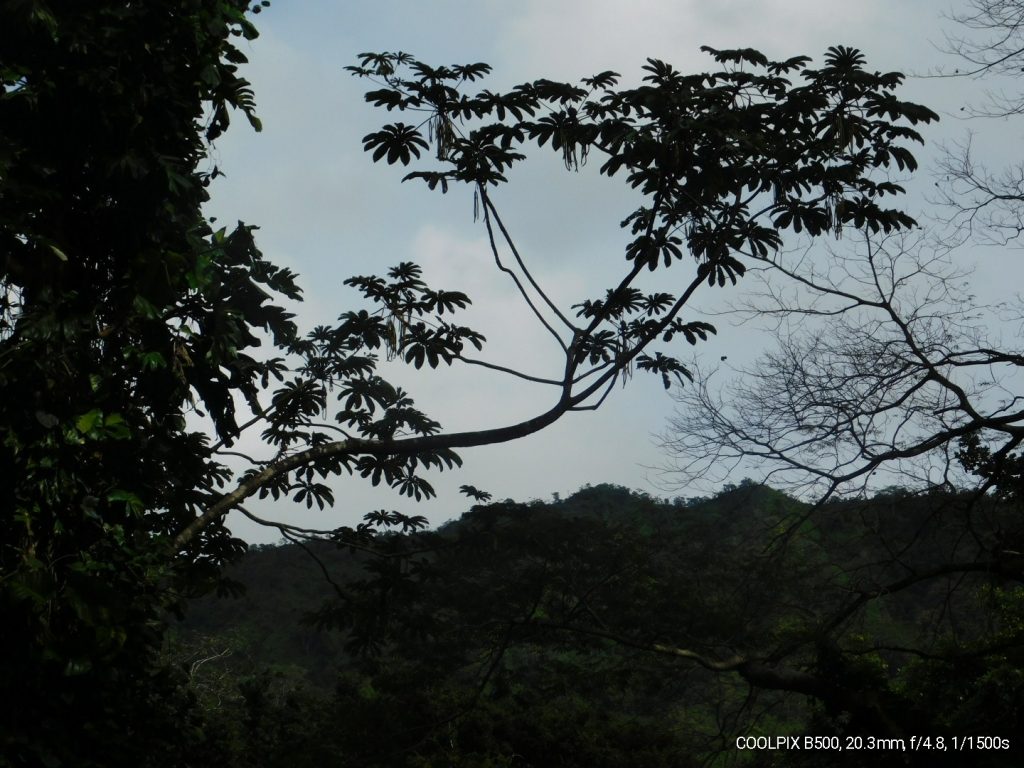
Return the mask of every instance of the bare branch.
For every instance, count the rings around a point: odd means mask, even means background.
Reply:
[[[831,250],[827,271],[806,257],[791,265],[782,258],[763,258],[765,289],[756,293],[745,311],[752,314],[764,308],[779,339],[777,349],[764,354],[752,368],[741,370],[720,396],[712,391],[709,374],[701,375],[698,385],[675,393],[681,406],[663,443],[676,460],[669,471],[681,473],[684,482],[721,467],[720,461],[756,463],[776,479],[792,478],[792,487],[841,486],[882,472],[904,472],[925,482],[944,482],[956,457],[946,448],[967,435],[983,433],[1013,436],[1024,433],[1024,410],[1012,407],[1015,397],[1004,398],[1002,380],[1021,375],[1024,355],[1013,349],[999,350],[986,339],[983,320],[989,310],[962,296],[963,273],[947,261],[948,250],[918,237],[869,238],[850,254]],[[775,291],[772,269],[803,291]]]

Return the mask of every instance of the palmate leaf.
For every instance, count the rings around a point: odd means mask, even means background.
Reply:
[[[734,286],[745,273],[746,267],[736,259],[730,256],[721,256],[718,258],[701,264],[698,268],[698,275],[706,277],[708,285],[712,286],[717,283],[719,287],[724,287],[728,279]]]
[[[640,307],[648,317],[657,316],[664,313],[675,301],[675,297],[671,294],[665,293],[657,293],[646,296],[640,303]]]
[[[610,330],[602,330],[590,334],[578,340],[575,358],[578,363],[587,360],[593,365],[602,362],[610,362],[614,357],[617,351],[618,334]]]
[[[595,89],[604,89],[615,85],[618,81],[620,74],[609,70],[600,73],[588,78],[583,78],[581,82]]]
[[[746,63],[761,67],[768,67],[770,63],[766,56],[760,52],[751,48],[718,50],[708,46],[702,46],[701,51],[711,54],[715,60],[721,63]],[[807,57],[801,57],[795,61],[802,64],[809,60]]]
[[[608,289],[603,305],[603,315],[609,318],[618,318],[626,314],[636,311],[643,304],[643,295],[640,290],[632,287]]]
[[[419,98],[406,96],[399,92],[391,89],[379,89],[379,90],[367,92],[364,97],[366,101],[374,106],[380,107],[384,107],[389,111],[395,109],[404,110],[411,107],[418,107],[423,103]]]
[[[663,341],[667,342],[671,341],[675,334],[681,333],[689,344],[696,345],[698,341],[706,341],[709,334],[717,334],[717,330],[712,324],[701,321],[692,321],[688,323],[684,323],[675,318],[669,325],[663,336]]]
[[[428,311],[436,310],[439,315],[444,314],[446,311],[450,313],[454,312],[456,308],[462,309],[468,306],[472,303],[468,296],[461,292],[440,290],[435,292],[431,291],[425,291],[425,299],[424,308]]]
[[[404,407],[402,408],[389,408],[381,419],[376,422],[364,424],[361,429],[364,434],[375,439],[384,440],[392,439],[398,431],[407,429],[413,433],[420,435],[426,435],[435,434],[440,431],[440,424],[416,409]]]
[[[684,382],[684,378],[692,382],[694,378],[689,369],[674,358],[665,356],[660,352],[656,352],[654,356],[640,355],[637,359],[636,366],[638,370],[644,370],[660,374],[665,389],[669,389],[674,378],[681,387]]]
[[[421,149],[426,149],[430,146],[415,127],[401,123],[385,125],[381,130],[367,135],[363,138],[364,150],[368,151],[373,150],[372,160],[376,163],[386,156],[389,165],[399,161],[404,165],[408,165],[414,155],[418,159],[421,155]]]
[[[825,57],[826,65],[839,69],[856,69],[862,67],[866,60],[862,53],[856,49],[844,46],[834,46],[828,48]]]
[[[386,324],[382,318],[370,315],[365,309],[357,312],[348,312],[341,316],[342,323],[331,332],[334,339],[353,340],[356,345],[372,349],[376,349],[382,345],[386,336]]]
[[[352,378],[345,381],[339,386],[336,397],[339,402],[344,401],[344,408],[348,411],[365,411],[372,415],[378,406],[388,409],[400,396],[400,391],[384,379],[378,376],[371,376],[366,378]]]
[[[382,75],[386,76],[393,73],[397,65],[410,64],[413,60],[411,56],[402,52],[394,53],[380,53],[364,52],[359,54],[360,63],[359,67],[348,66],[344,69],[362,75],[364,69],[366,74]]]
[[[477,501],[487,502],[492,498],[492,494],[488,492],[477,489],[475,486],[465,484],[460,486],[459,490],[462,493]]]
[[[451,174],[439,172],[427,172],[418,171],[410,173],[403,177],[403,181],[415,179],[422,179],[426,182],[428,189],[433,190],[440,184],[442,193],[448,193],[448,183],[452,176]]]
[[[414,469],[421,464],[425,467],[430,468],[436,468],[440,471],[457,467],[461,467],[463,463],[461,458],[457,453],[450,449],[439,449],[434,451],[417,454],[415,454],[409,458],[409,468]]]
[[[301,503],[304,501],[307,509],[311,509],[315,502],[319,510],[323,510],[327,506],[333,506],[334,502],[334,496],[332,491],[326,484],[310,482],[304,482],[292,487],[297,489],[292,497],[295,502]]]
[[[427,526],[428,520],[422,516],[408,516],[393,510],[376,510],[366,514],[363,518],[367,525],[378,528],[401,528],[402,532],[406,532],[421,529]]]
[[[397,265],[389,269],[387,273],[391,279],[405,286],[411,285],[416,286],[424,285],[420,279],[422,275],[422,268],[418,265],[412,262],[402,262]]]
[[[463,65],[456,65],[451,67],[452,72],[462,80],[469,81],[474,81],[491,72],[492,68],[488,63],[478,63]]]
[[[400,477],[393,483],[393,487],[402,495],[408,496],[418,501],[435,497],[436,492],[431,484],[423,478],[410,473]]]
[[[663,61],[651,58],[647,58],[647,63],[640,69],[652,73],[643,77],[644,82],[652,82],[659,85],[668,84],[679,79],[682,75],[675,68]]]

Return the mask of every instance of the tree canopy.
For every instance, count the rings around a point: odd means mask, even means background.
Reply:
[[[1013,742],[1021,721],[1018,591],[997,570],[935,571],[942,558],[971,552],[961,537],[963,521],[1011,524],[1019,511],[1013,504],[986,504],[982,517],[968,495],[944,494],[916,497],[902,488],[828,506],[828,516],[808,517],[811,506],[751,481],[707,498],[675,504],[609,485],[588,486],[558,501],[483,503],[440,529],[395,536],[391,559],[374,561],[361,551],[319,542],[260,548],[230,570],[249,587],[244,602],[207,598],[195,605],[177,645],[194,660],[193,684],[237,746],[232,758],[245,765],[264,753],[270,766],[314,756],[328,744],[341,765],[404,766],[444,763],[453,765],[682,766],[863,766],[867,756],[876,765],[962,766],[968,736],[970,765],[1015,765],[1020,749]],[[842,749],[737,750],[737,736],[817,736]],[[912,755],[908,738],[925,734],[937,745]],[[784,547],[777,547],[780,531],[792,528]]]
[[[120,3],[65,5],[4,2],[0,27],[0,121],[5,142],[0,158],[0,387],[0,473],[8,483],[2,502],[2,673],[15,705],[1,727],[5,753],[20,764],[144,764],[150,751],[175,739],[160,718],[176,719],[174,701],[162,702],[162,677],[153,665],[166,609],[178,591],[214,572],[245,547],[222,526],[211,526],[188,552],[169,553],[169,542],[209,501],[224,478],[207,436],[186,425],[185,414],[202,408],[225,439],[237,433],[234,398],[252,398],[276,363],[250,356],[263,330],[283,349],[295,338],[295,326],[271,295],[299,296],[292,274],[262,259],[248,226],[215,230],[199,210],[217,170],[208,160],[208,145],[227,128],[234,109],[258,126],[251,89],[236,71],[245,58],[232,40],[256,36],[244,2],[181,2],[172,8]],[[138,736],[123,738],[124,722],[132,723]]]

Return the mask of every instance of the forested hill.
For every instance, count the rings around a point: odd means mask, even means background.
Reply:
[[[481,504],[436,531],[395,534],[344,546],[324,542],[255,547],[228,574],[246,587],[242,597],[197,600],[170,651],[190,666],[199,698],[222,715],[240,750],[280,751],[283,766],[310,743],[350,757],[352,765],[453,765],[684,766],[718,758],[722,765],[768,765],[734,748],[738,734],[887,738],[894,751],[872,755],[873,764],[915,764],[894,748],[911,735],[975,736],[1016,733],[1021,727],[1023,594],[1005,568],[980,558],[1018,525],[1012,510],[950,494],[913,495],[894,489],[862,502],[836,502],[814,510],[770,488],[746,482],[710,498],[664,501],[611,485],[588,486],[564,500]],[[821,757],[774,755],[772,765],[863,765],[863,755],[850,751]],[[1006,751],[978,752],[974,765],[1004,765]]]
[[[365,553],[323,542],[290,543],[282,539],[278,545],[252,545],[247,554],[227,570],[228,586],[220,596],[208,596],[191,602],[182,630],[187,637],[224,637],[232,648],[236,663],[287,672],[315,685],[332,687],[335,665],[348,663],[339,633],[319,630],[311,624],[315,614],[338,597],[335,585],[365,579],[364,565],[370,558]],[[595,547],[602,538],[621,541],[625,532],[641,541],[699,539],[714,547],[713,541],[754,535],[755,521],[767,514],[785,515],[801,508],[801,504],[763,485],[730,486],[714,498],[676,498],[669,502],[613,484],[587,485],[567,498],[546,502],[517,503],[512,500],[482,505],[441,526],[435,535],[446,542],[459,541],[466,549],[483,528],[489,530],[489,556],[514,560],[535,556],[553,546],[580,550]],[[390,540],[393,550],[402,551],[395,539]],[[538,542],[537,552],[531,552],[531,541]]]

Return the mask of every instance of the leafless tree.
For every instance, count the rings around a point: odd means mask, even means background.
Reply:
[[[1024,399],[1018,394],[1024,354],[1018,342],[1002,340],[988,329],[998,320],[1022,316],[1018,308],[980,306],[970,297],[967,275],[948,248],[921,232],[895,236],[863,235],[855,245],[831,248],[825,260],[813,252],[773,254],[761,258],[760,287],[741,310],[749,321],[767,318],[778,337],[778,346],[719,389],[719,372],[711,371],[676,395],[681,406],[664,441],[674,461],[672,469],[683,484],[703,476],[717,481],[738,465],[754,462],[764,467],[767,478],[791,488],[832,492],[864,487],[879,475],[922,486],[962,484],[966,478],[957,457],[961,439],[972,435],[992,444],[997,455],[1009,456],[1024,439]]]
[[[957,31],[946,36],[944,50],[955,57],[957,67],[936,71],[937,76],[979,80],[985,84],[984,96],[980,103],[963,105],[961,112],[969,118],[1011,118],[1024,113],[1024,90],[1020,88],[1021,74],[1024,70],[1024,3],[1020,0],[971,0],[966,11],[949,16]],[[1004,244],[1017,240],[1024,232],[1024,164],[1017,161],[1006,162],[993,170],[973,134],[947,145],[938,164],[938,201],[945,212],[944,217],[959,233],[975,237],[981,242]]]
[[[953,71],[941,70],[941,75],[977,78],[1009,77],[1016,81],[1024,63],[1024,3],[1019,0],[970,0],[965,11],[952,14],[947,18],[954,23],[956,31],[946,34],[944,51],[956,57],[959,65]],[[1007,92],[989,89],[987,104],[967,108],[973,115],[1002,117],[1024,113],[1024,93],[1018,89]]]
[[[779,345],[722,387],[722,371],[705,371],[697,386],[677,394],[682,407],[664,440],[681,483],[703,476],[718,481],[739,464],[760,464],[766,476],[790,486],[832,493],[860,488],[886,474],[904,484],[926,486],[964,484],[966,477],[959,456],[965,444],[978,445],[997,463],[1011,461],[1024,437],[1024,398],[1020,394],[1024,353],[1019,342],[1022,307],[1020,297],[995,305],[980,305],[972,294],[965,255],[970,245],[1012,245],[1024,231],[1024,162],[1011,162],[994,171],[979,160],[976,144],[971,136],[947,146],[938,164],[939,227],[892,236],[864,231],[831,247],[828,252],[778,253],[760,257],[760,287],[742,309],[747,320],[768,320]],[[938,76],[980,78],[1011,90],[988,90],[984,104],[964,108],[971,116],[1009,118],[1024,112],[1024,94],[1019,87],[1024,61],[1024,3],[1020,0],[970,0],[966,10],[949,16],[955,31],[947,35],[944,50],[958,59],[959,69],[938,71]],[[982,474],[982,485],[995,483],[990,472]],[[1008,329],[1005,339],[995,329]]]

